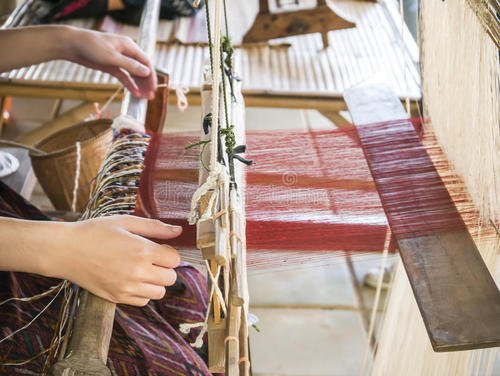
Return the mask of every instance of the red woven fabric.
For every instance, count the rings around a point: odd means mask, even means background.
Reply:
[[[295,132],[251,132],[247,135],[248,157],[254,160],[254,165],[245,168],[247,172],[246,198],[247,244],[249,251],[264,250],[308,250],[379,251],[383,249],[387,226],[387,221],[372,178],[354,129],[310,132],[299,131]],[[189,210],[191,197],[196,188],[199,164],[197,149],[185,150],[185,146],[198,140],[198,134],[170,134],[162,136],[154,136],[146,158],[146,167],[141,178],[139,203],[136,207],[138,215],[162,219],[167,222],[182,225],[184,229],[183,235],[174,241],[176,246],[194,246],[196,228],[188,225],[186,220]]]

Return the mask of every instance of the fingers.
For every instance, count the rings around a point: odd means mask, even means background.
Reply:
[[[181,260],[178,251],[171,247],[158,245],[152,249],[151,255],[151,259],[153,264],[164,268],[175,268],[179,266]]]
[[[134,306],[143,307],[147,305],[149,303],[150,299],[148,299],[140,297],[130,297],[126,299],[117,303],[130,305]]]
[[[169,268],[161,267],[153,265],[153,267],[148,274],[144,282],[154,285],[163,287],[170,286],[174,284],[177,278],[177,274],[175,270]]]
[[[115,67],[106,71],[111,74],[117,78],[134,96],[144,98],[150,99],[154,98],[154,91],[156,87],[157,83],[156,73],[145,77],[140,77],[128,74],[128,72],[121,68]]]
[[[145,284],[141,285],[138,291],[137,297],[142,298],[144,298],[152,300],[157,300],[162,299],[165,295],[166,291],[165,286],[161,286],[149,284]]]
[[[141,92],[135,81],[133,79],[129,74],[120,69],[112,69],[114,70],[110,73],[116,77],[134,96],[141,96]]]
[[[118,54],[116,58],[116,63],[118,67],[125,70],[131,75],[139,77],[147,77],[152,74],[151,70],[148,66],[148,64],[144,64],[135,59],[122,54]]]
[[[141,63],[145,66],[150,68],[150,60],[143,50],[142,51],[139,47],[133,40],[129,38],[125,38],[125,43],[124,41],[123,49],[121,52],[122,54],[131,58]]]
[[[120,224],[128,231],[137,235],[157,239],[166,239],[166,240],[174,238],[180,235],[183,227],[166,224],[158,220],[126,215],[127,216],[122,216],[116,217]]]
[[[125,68],[133,76],[142,96],[151,99],[154,97],[154,92],[157,85],[157,77],[153,65],[148,57],[131,38],[125,38],[121,53],[123,55],[121,59],[124,65],[132,67],[130,70],[124,66],[121,68]],[[149,71],[146,75],[144,67]]]
[[[150,99],[154,99],[154,93],[156,89],[157,81],[156,74],[152,74],[147,77],[142,77],[132,76],[138,88],[139,92],[139,97]]]
[[[136,295],[124,297],[118,300],[117,303],[130,305],[142,307],[148,304],[150,300],[158,300],[163,298],[166,294],[166,290],[164,286],[160,286],[149,284],[143,284],[135,291]]]

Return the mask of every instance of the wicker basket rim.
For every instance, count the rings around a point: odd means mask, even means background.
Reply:
[[[56,132],[43,139],[33,146],[38,149],[46,142],[50,139],[54,137],[59,136],[62,134],[71,132],[76,128],[81,127],[85,125],[100,125],[102,124],[112,126],[113,120],[111,119],[94,119],[96,120],[83,121],[71,126]],[[75,143],[69,146],[52,152],[48,152],[42,155],[31,152],[29,152],[30,158],[38,159],[39,160],[57,157],[68,153],[76,148]],[[108,129],[85,140],[80,142],[82,147],[87,145],[91,143],[97,139],[103,136],[103,134],[110,132],[112,128],[108,128]]]

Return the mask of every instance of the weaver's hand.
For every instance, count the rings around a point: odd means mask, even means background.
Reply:
[[[175,248],[156,244],[142,236],[159,239],[169,239],[179,236],[182,230],[180,227],[167,225],[159,221],[131,216],[113,216],[67,224],[64,232],[59,234],[58,245],[48,257],[45,275],[71,280],[96,295],[113,302],[141,306],[146,305],[150,299],[161,299],[165,293],[165,287],[174,284],[176,277],[175,267],[179,266],[180,258]]]
[[[136,96],[147,98],[152,98],[156,85],[156,75],[149,59],[139,47],[129,38],[121,36],[76,28],[64,25],[48,25],[42,26],[24,27],[0,30],[0,51],[7,51],[0,60],[0,73],[12,69],[58,59],[68,60],[109,73],[117,78]]]
[[[108,73],[116,77],[133,95],[150,99],[154,96],[154,92],[157,83],[156,79],[156,75],[149,59],[146,55],[131,38],[107,33],[68,27],[68,47],[63,58],[91,68],[100,70]]]

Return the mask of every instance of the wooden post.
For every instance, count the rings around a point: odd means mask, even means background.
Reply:
[[[106,365],[109,346],[113,325],[115,310],[115,304],[102,299],[84,290],[80,297],[80,302],[78,312],[74,322],[73,330],[68,348],[68,357],[56,363],[51,370],[51,375],[65,375],[72,374],[71,371],[76,372],[80,375],[112,375]],[[87,314],[92,311],[92,315]]]

